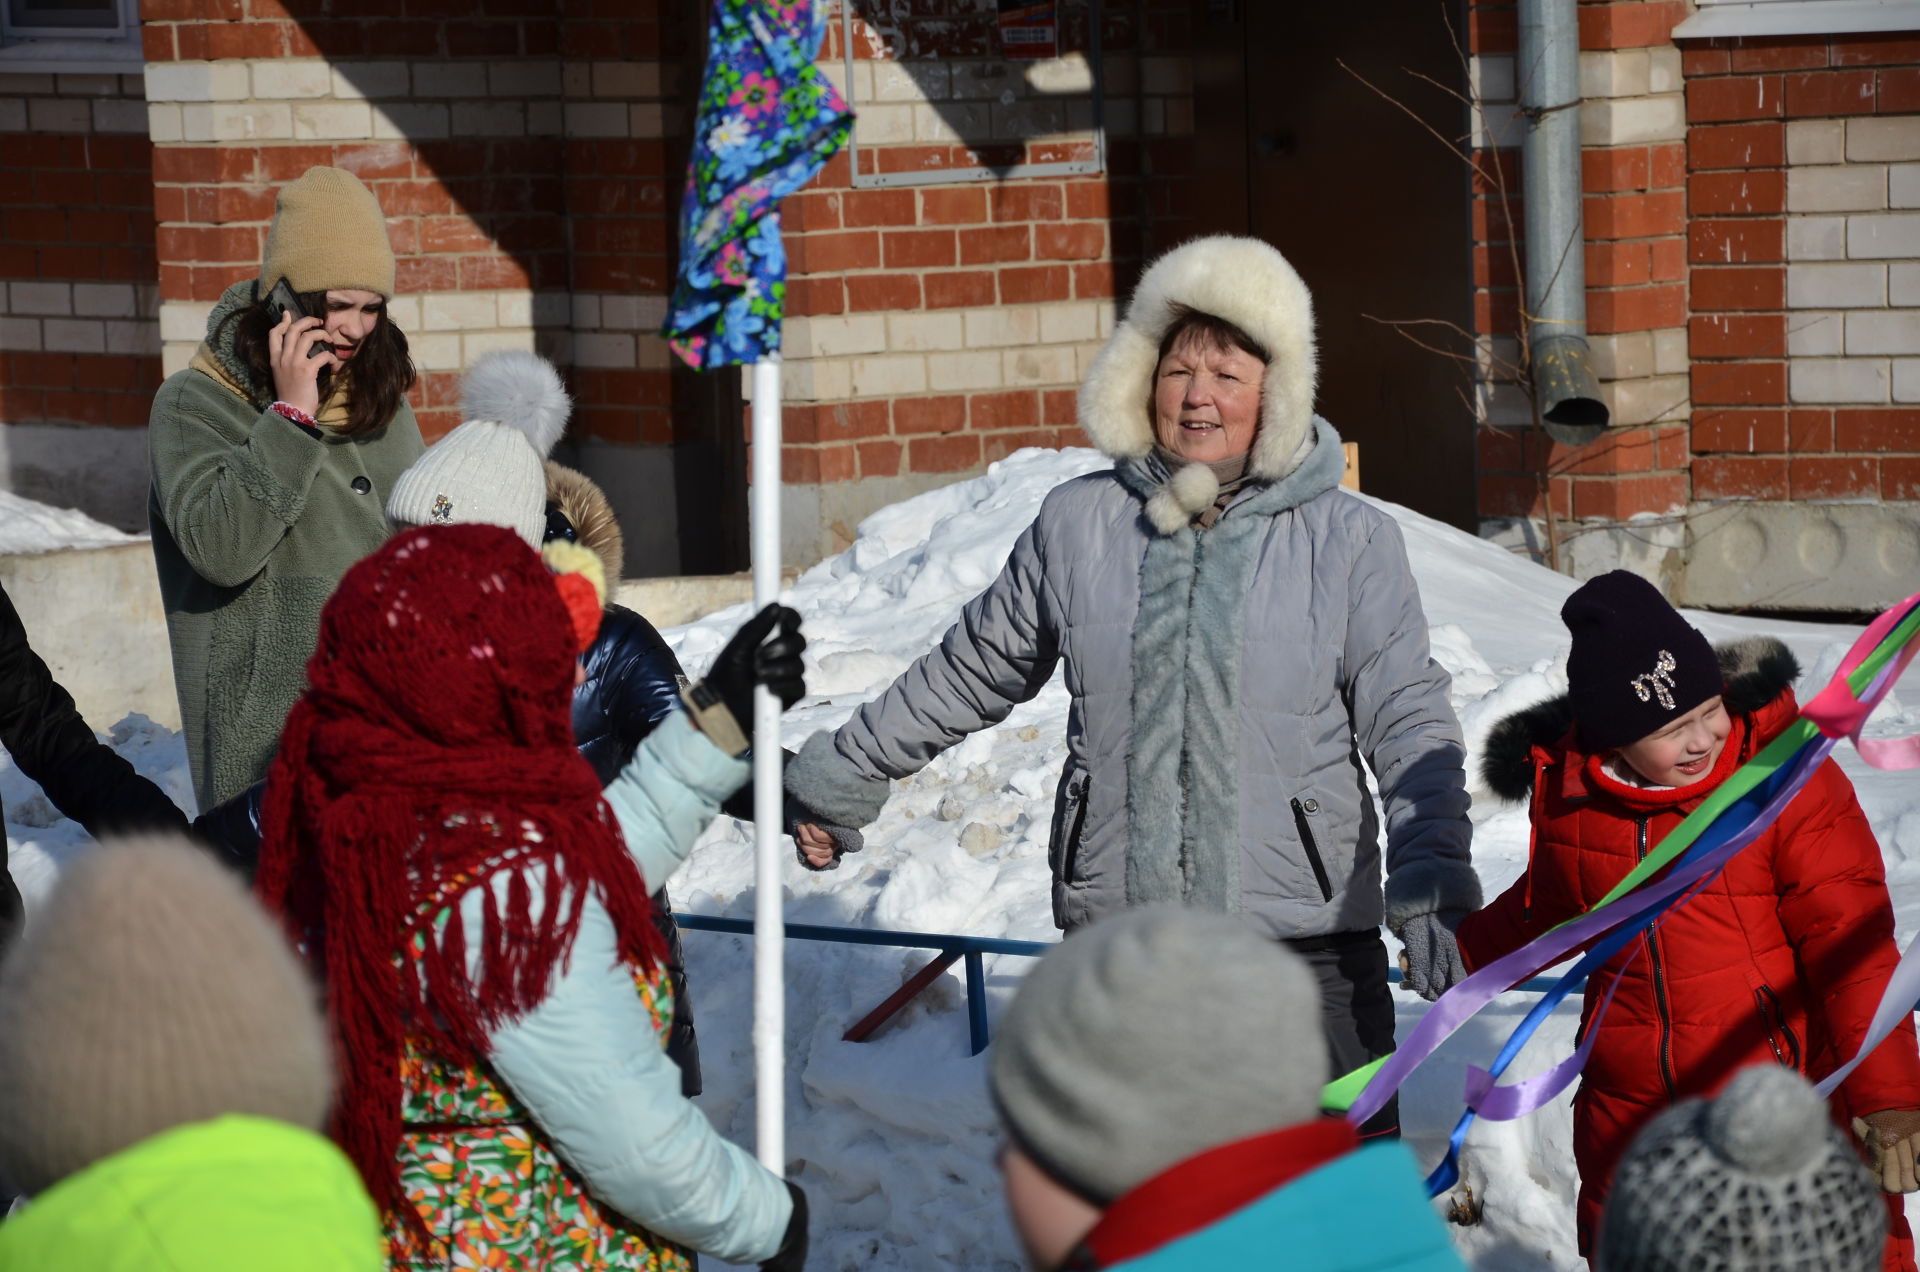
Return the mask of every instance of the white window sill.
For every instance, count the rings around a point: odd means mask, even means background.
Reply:
[[[1696,13],[1679,24],[1672,33],[1674,40],[1690,39],[1869,33],[1920,30],[1920,3],[1915,0],[1755,0],[1749,3],[1702,3]]]
[[[145,64],[142,42],[137,29],[132,35],[108,39],[35,39],[0,47],[0,76],[10,73],[31,74],[103,74],[138,75],[143,73]]]

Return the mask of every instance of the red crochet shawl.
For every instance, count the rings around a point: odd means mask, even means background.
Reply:
[[[649,915],[648,893],[589,765],[575,749],[569,712],[576,650],[563,600],[547,567],[514,533],[491,526],[417,528],[399,536],[350,570],[323,611],[317,651],[308,668],[310,688],[291,713],[268,782],[258,892],[285,923],[322,979],[342,1077],[330,1132],[354,1161],[376,1202],[425,1236],[400,1187],[396,1154],[402,1132],[401,1054],[408,1038],[456,1065],[483,1061],[492,1029],[541,1003],[572,946],[589,889],[608,907],[624,956],[640,967],[657,966],[663,948]],[[468,970],[468,939],[456,900],[471,888],[484,898],[478,965]],[[546,899],[534,906],[532,882]]]

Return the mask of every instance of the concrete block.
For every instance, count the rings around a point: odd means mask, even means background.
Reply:
[[[1851,162],[1920,160],[1920,115],[1908,114],[1875,115],[1849,119],[1846,126],[1846,157]]]
[[[966,346],[974,348],[1037,344],[1040,340],[1039,311],[1030,306],[1014,306],[994,309],[965,311]]]
[[[1852,216],[1847,218],[1847,255],[1853,259],[1912,259],[1920,256],[1920,213],[1890,213],[1881,215]]]
[[[526,134],[526,110],[524,104],[516,101],[457,101],[451,104],[450,120],[451,134],[456,137],[518,137]]]
[[[1041,342],[1050,344],[1089,341],[1098,337],[1095,307],[1088,301],[1043,306],[1039,311]]]
[[[463,333],[461,337],[463,355],[468,366],[486,354],[505,350],[529,352],[535,352],[535,334],[529,329],[496,329],[489,331]]]
[[[534,326],[548,328],[568,326],[571,313],[572,295],[564,290],[531,293],[531,321]],[[663,317],[665,301],[663,297],[660,301]]]
[[[607,294],[600,299],[600,321],[598,325],[604,328],[619,330],[638,330],[647,325],[642,317],[640,297],[621,294]]]
[[[101,353],[106,352],[104,323],[96,320],[49,318],[42,321],[42,344],[46,352]]]
[[[332,88],[331,95],[338,100],[394,99],[407,97],[410,93],[411,64],[402,61],[364,62],[354,61],[331,67]]]
[[[921,142],[956,144],[971,144],[992,138],[1010,135],[999,131],[995,126],[994,113],[998,108],[987,103],[971,102],[943,102],[939,107],[923,104],[912,107],[914,139]]]
[[[129,283],[75,283],[72,287],[73,314],[80,316],[111,318],[130,318],[136,315],[136,295],[134,286]]]
[[[1889,303],[1898,306],[1920,306],[1920,264],[1896,264],[1889,266]]]
[[[494,97],[558,97],[563,89],[559,62],[547,59],[526,60],[490,63],[487,70],[489,92]]]
[[[1658,329],[1652,333],[1654,350],[1654,369],[1657,376],[1686,375],[1691,365],[1687,330],[1683,328]]]
[[[951,94],[952,82],[951,68],[946,63],[931,61],[904,63],[893,61],[880,61],[872,64],[872,82],[868,100],[881,103],[914,102],[945,99]]]
[[[1016,97],[1025,95],[1025,84],[1018,63],[999,61],[971,62],[952,62],[950,70],[950,91],[954,98],[984,98],[1001,101],[1003,93],[1011,93]],[[1109,92],[1118,91],[1109,86]]]
[[[456,61],[423,60],[412,64],[412,93],[415,98],[480,98],[488,95],[487,70],[484,64]]]
[[[845,359],[816,359],[790,362],[782,370],[782,398],[786,401],[841,401],[854,396],[850,361]],[[744,398],[750,377],[742,374],[741,379]]]
[[[1889,166],[1889,206],[1896,209],[1911,209],[1920,208],[1920,163]]]
[[[677,365],[677,361],[665,339],[656,334],[642,332],[637,338],[637,361],[640,368],[650,370],[665,370]]]
[[[952,312],[891,314],[887,316],[886,348],[901,352],[939,352],[960,350],[965,347],[962,315]]]
[[[105,320],[105,351],[109,353],[145,356],[152,356],[160,353],[161,343],[157,321],[140,319],[126,320]]]
[[[629,136],[635,138],[657,139],[666,137],[675,130],[672,120],[676,117],[663,102],[641,102],[632,104],[629,110]]]
[[[149,136],[150,129],[147,104],[136,99],[97,99],[91,102],[92,120],[92,131],[98,134],[109,134]]]
[[[0,135],[25,132],[27,128],[27,105],[25,99],[0,99]]]
[[[334,75],[331,66],[323,60],[281,60],[257,61],[250,64],[252,81],[252,97],[259,99],[304,99],[329,97],[333,91]]]
[[[1601,385],[1602,398],[1607,402],[1613,424],[1620,426],[1638,426],[1684,420],[1690,415],[1690,387],[1686,375],[1613,381]]]
[[[248,63],[235,61],[210,62],[200,61],[149,62],[144,73],[144,97],[150,102],[190,102],[239,101],[247,99],[251,91],[251,75]]]
[[[1683,581],[1674,599],[1680,604],[1733,610],[1770,609],[1877,611],[1897,602],[1911,591],[1912,578],[1920,571],[1920,506],[1875,503],[1745,503],[1717,507],[1703,504],[1689,508],[1690,546]]]
[[[64,282],[35,282],[13,281],[9,287],[8,311],[14,314],[56,315],[63,316],[73,313],[71,284]]]
[[[216,102],[206,108],[213,140],[285,140],[294,137],[292,112],[287,104],[247,102]],[[322,134],[314,133],[315,140]]]
[[[1000,354],[990,351],[935,354],[927,356],[930,388],[937,391],[957,391],[1000,388],[1004,386]]]
[[[495,294],[491,292],[440,292],[422,296],[422,327],[426,330],[475,330],[491,328],[499,325]]]
[[[889,355],[884,356],[855,358],[851,360],[853,395],[857,397],[882,397],[925,392],[928,387],[928,371],[927,360],[917,355]]]
[[[1920,309],[1852,312],[1845,316],[1845,346],[1848,356],[1897,354],[1920,355]]]
[[[661,64],[653,61],[594,62],[591,67],[591,94],[603,98],[634,98],[657,99],[662,95]]]
[[[885,353],[895,346],[889,346],[886,319],[882,314],[852,314],[854,315],[812,317],[803,320],[797,332],[790,327],[783,333],[786,339],[795,341],[795,355],[801,357],[843,357],[861,354]]]
[[[1886,360],[1861,358],[1822,359],[1794,358],[1789,362],[1789,398],[1794,404],[1885,404],[1889,399],[1890,371]]]
[[[592,95],[592,67],[587,63],[569,61],[562,65],[562,96],[569,98],[584,98]]]
[[[565,134],[564,105],[558,101],[536,101],[527,104],[527,120],[526,127],[528,135],[559,137]]]
[[[1789,164],[1795,167],[1819,165],[1838,165],[1845,161],[1845,121],[1834,119],[1789,121],[1787,125],[1787,154]]]
[[[1079,378],[1079,368],[1074,349],[1068,346],[1043,346],[1034,348],[1006,350],[1002,355],[1004,381],[1007,387],[1038,386],[1059,386],[1075,384]]]
[[[534,326],[533,316],[532,293],[528,291],[503,291],[495,294],[499,325],[504,328],[530,328]]]
[[[1141,70],[1143,92],[1152,95],[1173,95],[1190,93],[1193,88],[1192,59],[1186,56],[1148,56],[1143,58]]]
[[[457,371],[463,368],[460,338],[457,333],[423,332],[409,332],[410,355],[420,369],[430,371]]]
[[[162,350],[162,376],[167,377],[187,369],[197,349],[197,344],[181,343],[166,343]]]
[[[1846,218],[1842,216],[1800,216],[1787,218],[1787,257],[1789,261],[1808,260],[1846,260]]]
[[[422,324],[420,296],[396,296],[387,303],[387,320],[406,333],[410,333],[421,330]]]
[[[181,139],[187,142],[207,142],[215,140],[210,105],[188,103],[173,107],[179,111],[181,120]]]
[[[326,140],[344,140],[368,138],[372,136],[372,109],[367,102],[301,102],[291,107],[294,137],[301,139]]]
[[[1680,93],[1684,88],[1682,56],[1679,48],[1670,44],[1649,48],[1649,93]]]
[[[1483,54],[1474,57],[1470,64],[1471,95],[1480,102],[1511,102],[1517,100],[1514,56],[1509,54],[1495,55]]]
[[[914,110],[910,105],[872,105],[858,112],[855,122],[856,138],[862,144],[884,144],[908,142],[914,140]]]
[[[1628,332],[1624,333],[1591,335],[1588,339],[1594,373],[1603,380],[1616,380],[1636,378],[1651,374],[1654,369],[1653,339],[1650,332]]]
[[[602,299],[599,295],[591,293],[578,293],[573,296],[571,322],[574,329],[593,329],[602,326]]]
[[[1579,82],[1582,96],[1587,99],[1645,96],[1650,90],[1651,60],[1647,48],[1634,48],[1594,52],[1582,52],[1579,56]]]
[[[400,103],[400,102],[378,104],[373,109],[373,137],[381,139],[430,140],[447,138],[450,134],[449,108],[443,104]]]
[[[1834,166],[1793,167],[1788,170],[1788,208],[1790,212],[1882,211],[1887,205],[1887,172],[1883,165],[1841,165]]]
[[[1582,142],[1586,145],[1609,146],[1683,140],[1686,133],[1685,97],[1678,92],[1647,96],[1583,102],[1580,109]]]
[[[41,321],[36,318],[5,316],[0,318],[0,351],[21,352],[39,352],[42,346]]]
[[[1893,385],[1892,397],[1895,403],[1911,403],[1920,402],[1920,358],[1893,359],[1892,365]]]
[[[576,366],[602,368],[631,368],[637,365],[633,335],[598,332],[576,332],[573,341],[573,359]]]
[[[49,98],[35,98],[28,101],[29,131],[39,132],[83,134],[92,132],[92,118],[91,103],[83,99]]]
[[[1803,312],[1791,315],[1788,321],[1787,352],[1790,357],[1813,357],[1840,356],[1845,352],[1844,327],[1845,314],[1840,312],[1812,313]]]
[[[1049,95],[1089,94],[1094,87],[1092,69],[1084,53],[1075,51],[1059,58],[1031,63],[1027,71],[1027,82],[1030,89],[1037,93]]]
[[[628,137],[630,128],[630,118],[628,108],[620,103],[569,103],[565,106],[565,135],[577,137]]]
[[[1887,304],[1887,266],[1879,264],[1794,263],[1787,267],[1787,304],[1790,309],[1878,308]]]

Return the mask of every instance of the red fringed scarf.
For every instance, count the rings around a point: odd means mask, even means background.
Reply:
[[[400,1187],[396,1154],[402,1133],[401,1057],[409,1037],[456,1065],[483,1062],[491,1029],[541,1003],[571,949],[589,889],[607,906],[625,957],[642,969],[657,966],[665,950],[650,918],[648,890],[625,846],[593,770],[575,749],[570,717],[575,645],[554,576],[514,533],[489,526],[453,526],[409,531],[351,569],[324,610],[308,691],[290,715],[268,782],[258,892],[280,916],[324,982],[342,1078],[331,1129],[383,1209],[426,1235]],[[484,895],[480,958],[471,976],[458,898],[474,887]],[[529,881],[542,885],[543,904],[534,905]],[[443,931],[433,929],[443,910],[452,910]]]

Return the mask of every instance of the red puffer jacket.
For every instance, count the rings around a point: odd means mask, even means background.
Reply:
[[[1613,983],[1619,984],[1574,1101],[1574,1150],[1582,1181],[1577,1213],[1581,1251],[1590,1251],[1615,1163],[1647,1120],[1681,1098],[1715,1093],[1738,1068],[1759,1063],[1786,1063],[1818,1079],[1854,1054],[1898,957],[1881,853],[1847,777],[1830,759],[1762,836],[1737,856],[1712,883],[1588,979],[1581,1032]],[[1790,687],[1799,670],[1783,644],[1764,638],[1720,649],[1733,728],[1716,769],[1695,785],[1650,791],[1620,782],[1577,746],[1564,698],[1503,720],[1490,737],[1482,772],[1494,792],[1511,801],[1530,797],[1533,839],[1528,870],[1503,895],[1460,925],[1458,943],[1469,969],[1484,965],[1592,906],[1737,768],[1794,720],[1799,711]],[[1920,1106],[1920,1053],[1911,1017],[1849,1077],[1835,1097],[1836,1119]],[[1912,1247],[1896,1196],[1889,1208],[1896,1232],[1887,1267],[1912,1269]]]

